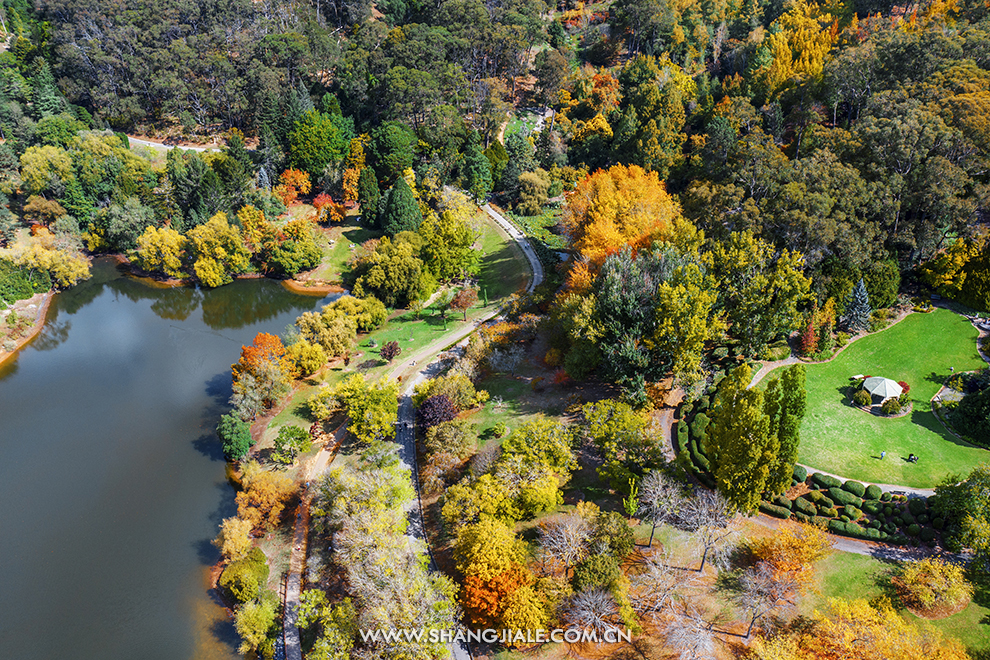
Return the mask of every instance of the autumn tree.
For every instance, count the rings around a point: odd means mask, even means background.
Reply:
[[[304,195],[309,194],[312,188],[309,174],[303,171],[291,168],[284,171],[279,177],[280,183],[273,189],[273,193],[280,198],[285,205],[288,206],[295,202],[300,194]]]
[[[451,301],[451,307],[456,310],[463,312],[463,320],[466,321],[466,316],[468,309],[478,302],[478,297],[477,290],[472,288],[461,288]]]
[[[657,525],[677,520],[685,501],[681,486],[665,473],[659,470],[653,470],[645,475],[638,484],[638,492],[639,514],[643,520],[651,524],[651,534],[648,546],[651,547]]]
[[[221,553],[224,559],[228,561],[235,561],[246,557],[252,546],[252,541],[251,537],[252,525],[249,521],[236,517],[231,517],[223,520],[221,524],[219,533],[212,543]]]
[[[196,277],[207,287],[216,287],[229,283],[233,280],[232,275],[244,272],[248,268],[250,255],[237,228],[229,224],[226,213],[218,213],[202,225],[195,227],[187,232],[188,250]]]
[[[271,407],[283,396],[287,393],[291,380],[292,364],[281,341],[277,336],[266,333],[258,333],[250,346],[242,346],[240,360],[231,367],[234,381],[240,381],[247,373],[253,377],[254,386],[266,407]]]
[[[764,396],[762,392],[750,387],[752,372],[748,365],[742,364],[734,369],[720,384],[708,431],[707,447],[714,466],[714,475],[719,490],[736,510],[750,512],[756,509],[770,477],[771,465],[780,451],[778,438],[770,434],[770,420],[764,412]]]
[[[137,252],[138,262],[141,268],[149,272],[161,272],[171,277],[182,277],[182,257],[187,241],[180,233],[168,227],[158,228],[149,226],[137,240]]]
[[[807,524],[799,524],[782,526],[774,536],[755,539],[751,542],[751,550],[755,558],[768,566],[775,577],[787,577],[793,580],[796,588],[806,588],[814,578],[815,563],[830,553],[831,543],[826,532],[819,527]]]
[[[909,561],[902,564],[897,577],[898,584],[902,589],[902,599],[911,607],[924,611],[937,611],[941,609],[952,609],[964,602],[968,602],[973,594],[973,586],[966,580],[964,567],[951,563],[947,563],[939,558],[928,557],[919,561]]]
[[[477,271],[479,264],[479,255],[473,248],[475,236],[467,221],[470,210],[459,205],[454,209],[448,209],[439,214],[430,214],[425,218],[418,231],[423,240],[423,244],[420,255],[431,274],[439,281],[447,281],[464,277]]]
[[[740,580],[741,589],[736,595],[737,605],[749,611],[750,619],[745,638],[749,638],[757,622],[775,611],[793,606],[797,593],[797,584],[792,573],[777,571],[769,565],[761,562],[744,570]]]
[[[270,530],[277,526],[283,510],[294,489],[292,481],[284,474],[268,471],[258,468],[253,469],[245,468],[245,472],[251,474],[243,479],[244,489],[235,496],[238,507],[238,517],[251,523],[252,527]]]
[[[274,461],[288,465],[293,463],[298,454],[311,450],[312,444],[309,432],[299,426],[287,425],[280,428],[279,432],[274,441],[271,457]]]
[[[498,621],[505,606],[505,598],[515,590],[532,582],[532,575],[525,567],[525,556],[524,545],[510,528],[501,522],[488,518],[482,518],[478,523],[464,527],[458,532],[454,547],[454,556],[457,568],[465,578],[461,601],[475,625],[490,625]]]
[[[599,170],[580,181],[568,198],[561,221],[575,249],[595,266],[601,263],[607,255],[627,245],[637,249],[656,240],[667,240],[672,234],[674,220],[680,213],[679,206],[667,192],[665,187],[655,172],[648,172],[637,166],[616,165],[607,170]]]

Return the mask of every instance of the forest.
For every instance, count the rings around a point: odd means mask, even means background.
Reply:
[[[221,524],[222,589],[233,605],[244,652],[272,654],[279,615],[259,539],[284,526],[298,491],[283,471],[314,451],[332,428],[347,427],[349,454],[317,483],[309,535],[321,543],[299,618],[308,658],[442,657],[445,646],[361,644],[356,629],[469,624],[516,630],[562,625],[603,630],[620,626],[661,644],[643,657],[746,657],[766,660],[845,657],[965,658],[990,651],[970,636],[905,623],[898,601],[914,613],[986,604],[988,536],[987,468],[968,463],[965,475],[933,479],[928,499],[903,499],[872,484],[872,467],[843,479],[799,465],[801,438],[823,397],[802,363],[821,363],[916,312],[960,342],[972,340],[930,303],[945,298],[966,319],[990,313],[990,6],[980,0],[711,0],[561,0],[388,0],[91,2],[3,0],[2,28],[9,38],[0,60],[0,301],[7,303],[84,280],[94,255],[118,255],[137,275],[212,288],[248,274],[289,280],[323,265],[327,230],[355,226],[369,232],[335,281],[352,294],[302,316],[280,337],[260,334],[233,367],[233,397],[216,430],[227,458],[236,465],[238,514]],[[420,469],[415,476],[396,461],[400,384],[384,375],[369,382],[350,358],[366,348],[391,366],[403,339],[367,343],[404,314],[464,312],[481,307],[478,205],[495,204],[531,241],[547,278],[531,294],[506,297],[501,313],[414,393]],[[873,405],[858,376],[841,386],[844,406],[886,420],[921,412],[972,447],[990,447],[990,380],[984,371],[936,375],[917,367],[902,394]],[[904,564],[881,599],[834,599],[786,626],[783,611],[815,590],[814,567],[828,561],[826,533],[924,551],[973,552],[965,577],[950,563]],[[420,495],[440,571],[428,570],[425,549],[409,541],[405,511]],[[729,542],[756,511],[799,524],[779,534]],[[728,644],[707,598],[735,603],[737,644]],[[286,404],[299,405],[311,430],[275,421]],[[543,393],[588,386],[540,410]],[[693,554],[653,552],[656,532],[675,553],[693,544]],[[935,405],[942,379],[958,398]],[[947,586],[934,597],[919,587],[935,579]],[[688,581],[671,569],[677,559],[697,576]]]

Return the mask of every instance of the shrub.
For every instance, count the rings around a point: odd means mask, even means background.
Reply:
[[[882,495],[882,491],[879,486],[875,485],[871,485],[866,487],[863,497],[868,500],[877,500],[881,499]]]
[[[915,523],[909,525],[906,530],[907,534],[912,537],[917,537],[921,531],[921,527]]]
[[[703,396],[698,400],[697,405],[698,412],[708,409],[709,405],[709,396]]]
[[[710,422],[710,418],[703,413],[699,413],[694,418],[691,425],[691,434],[696,440],[700,440],[705,437],[706,430]]]
[[[503,422],[497,422],[492,428],[493,433],[496,438],[500,438],[504,436],[507,432],[507,425]]]
[[[811,523],[819,527],[823,527],[828,526],[829,518],[822,516],[814,516],[811,521]]]
[[[857,507],[862,507],[862,499],[855,495],[846,491],[836,487],[828,488],[829,495],[837,504],[846,505],[853,505]]]
[[[936,531],[929,527],[923,527],[920,532],[919,537],[921,541],[928,543],[932,541],[936,538]]]
[[[425,429],[429,428],[454,419],[458,412],[456,407],[446,394],[438,394],[425,399],[417,410],[418,424]]]
[[[852,399],[854,403],[860,406],[870,406],[872,402],[872,399],[870,394],[864,390],[861,389],[856,391],[853,395]]]
[[[709,472],[711,468],[709,460],[697,450],[697,449],[692,442],[691,451],[691,458],[693,463],[701,470],[705,472]]]
[[[908,501],[908,507],[911,513],[917,516],[927,511],[927,502],[926,498],[922,498],[913,498]]]
[[[764,502],[761,502],[759,506],[759,510],[764,513],[781,519],[788,519],[792,513],[789,509]]]
[[[863,512],[859,509],[851,505],[845,505],[843,508],[843,514],[851,520],[856,521],[863,517]]]
[[[839,332],[836,336],[836,343],[839,348],[841,348],[847,345],[849,341],[849,337],[848,333],[844,332]]]
[[[772,502],[773,504],[790,510],[793,508],[792,501],[786,497],[781,495],[775,496]]]
[[[924,513],[923,513],[918,516],[917,517],[917,521],[918,523],[923,525],[928,523],[929,522],[929,518],[928,514]]]
[[[893,515],[893,508],[888,505],[883,507],[883,514],[885,517],[889,517]]]
[[[837,488],[841,486],[842,482],[841,480],[835,477],[821,473],[815,473],[812,477],[813,481],[823,489]]]
[[[905,520],[898,515],[895,515],[891,520],[892,524],[899,528],[905,525]]]
[[[251,435],[250,425],[233,414],[226,414],[221,417],[216,429],[217,434],[221,440],[223,452],[228,460],[239,460],[248,454],[251,447],[255,442]]]
[[[608,589],[611,585],[621,574],[618,562],[610,554],[596,554],[588,557],[575,567],[573,580],[573,584],[576,591],[581,591],[585,589],[599,587]]]
[[[820,509],[820,514],[825,517],[831,518],[835,518],[839,515],[837,509],[833,507],[825,508]]]
[[[833,519],[828,521],[828,530],[836,534],[845,535],[847,528],[845,522]]]
[[[880,506],[878,502],[866,500],[862,507],[863,511],[871,515],[875,516],[880,514],[881,510]]]
[[[813,516],[807,514],[799,511],[795,511],[792,515],[797,520],[804,523],[811,523]]]
[[[805,497],[816,504],[821,505],[824,501],[828,499],[823,492],[816,490],[806,493]],[[829,500],[828,506],[831,506],[831,501]]]
[[[716,348],[713,352],[713,357],[717,360],[722,360],[728,357],[729,353],[729,348],[724,346]]]
[[[905,394],[909,392],[911,388],[910,387],[905,381],[898,381],[898,385],[902,388],[903,393]]]
[[[680,412],[680,416],[682,419],[690,416],[693,411],[694,407],[694,402],[688,403],[683,405]]]
[[[851,519],[847,516],[843,514],[844,515],[840,515],[839,518],[842,522],[849,522],[850,520]]]
[[[944,526],[944,520],[941,518],[935,518],[932,522],[932,526],[937,530],[942,530]]]
[[[808,474],[807,469],[804,467],[799,465],[795,465],[793,472],[793,477],[795,481],[799,482],[805,482],[807,478]]]
[[[881,494],[880,499],[882,502],[890,502],[892,498],[892,497],[891,493],[887,492],[885,492]]]
[[[814,504],[810,502],[803,497],[799,497],[794,500],[793,506],[796,510],[801,512],[806,515],[813,516],[817,514],[817,509]]]
[[[908,510],[900,511],[899,517],[903,521],[902,524],[911,524],[916,522],[915,517]]]
[[[882,404],[881,409],[885,415],[894,415],[900,413],[902,408],[898,399],[894,398],[889,398]]]
[[[932,609],[943,606],[954,606],[971,598],[973,591],[972,586],[965,580],[963,567],[952,564],[948,564],[937,558],[929,558],[916,562],[907,562],[902,566],[900,580],[906,593],[907,604],[926,609]]]
[[[869,526],[870,527],[874,529],[880,529],[882,524],[881,521],[877,520],[872,520],[874,521],[870,521]]]
[[[842,486],[842,489],[860,498],[864,496],[866,488],[862,483],[850,480],[845,482]]]

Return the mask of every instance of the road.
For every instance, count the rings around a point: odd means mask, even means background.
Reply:
[[[415,386],[424,380],[437,375],[440,367],[438,360],[420,367],[411,377],[403,379],[408,384],[400,396],[396,437],[400,462],[410,470],[416,496],[408,513],[410,534],[426,542],[430,556],[431,570],[438,571],[423,527],[423,510],[418,475],[415,440],[415,413],[412,397]],[[296,624],[302,577],[305,566],[307,536],[311,490],[307,488],[303,493],[294,531],[287,579],[283,623],[286,660],[302,660],[299,630]],[[482,317],[462,326],[420,350],[392,369],[388,376],[406,375],[407,370],[434,357],[445,349],[462,341],[483,323],[500,313],[498,308],[493,308]],[[486,204],[483,209],[518,244],[533,271],[526,292],[530,293],[543,282],[544,274],[542,266],[526,237],[507,220]],[[330,462],[331,452],[324,447],[314,457],[304,472],[307,483],[318,479]],[[453,660],[471,660],[470,651],[464,643],[450,646]]]
[[[131,145],[135,145],[149,147],[155,149],[167,151],[176,148],[201,152],[212,150],[218,151],[224,147],[218,144],[206,146],[193,146],[171,145],[141,139],[128,135],[128,140]]]

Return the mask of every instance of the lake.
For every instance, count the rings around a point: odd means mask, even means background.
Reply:
[[[224,612],[208,592],[208,569],[219,557],[210,543],[222,518],[235,514],[232,488],[225,481],[223,457],[213,431],[230,395],[230,366],[258,332],[280,333],[301,313],[321,306],[321,298],[293,294],[269,279],[238,281],[215,290],[155,288],[121,274],[109,259],[94,262],[92,279],[54,297],[43,332],[0,371],[0,656],[22,660],[194,659],[233,658],[238,638]]]

